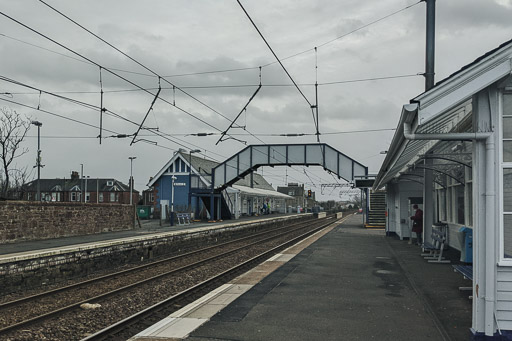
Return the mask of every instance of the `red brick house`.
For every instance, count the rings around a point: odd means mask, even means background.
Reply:
[[[130,204],[130,186],[112,178],[80,179],[78,172],[72,172],[70,179],[63,178],[49,179],[40,179],[40,189],[42,201],[63,202],[78,202],[101,203],[109,203]],[[37,185],[38,181],[37,179],[26,184],[23,188],[23,200],[32,201],[37,201]],[[132,202],[136,205],[139,201],[139,192],[133,189]]]

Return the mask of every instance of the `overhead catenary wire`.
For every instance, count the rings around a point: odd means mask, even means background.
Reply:
[[[353,30],[328,41],[315,45],[318,47],[322,47],[359,31],[370,26],[380,22],[417,5],[425,0],[421,0],[419,1],[372,21]],[[257,66],[253,66],[251,67],[243,67],[226,69],[201,71],[175,74],[161,76],[162,78],[183,77],[187,76],[206,75],[218,73],[245,71],[254,70],[260,68]],[[53,53],[84,63],[93,65],[95,65],[86,61],[34,44],[10,36],[2,33],[0,35],[12,40]],[[109,68],[110,70],[150,77],[157,77],[153,74],[143,73],[139,72],[110,67]],[[281,61],[287,60],[298,56],[308,52],[314,51],[314,48],[311,48],[298,52],[283,58],[281,58]],[[263,64],[262,67],[266,67],[277,63],[277,61],[273,61],[266,64]],[[182,89],[186,89],[188,87],[181,87]]]
[[[318,86],[323,86],[341,84],[374,81],[416,77],[423,77],[421,73],[417,73],[415,74],[409,74],[401,75],[366,78],[347,80],[319,83]],[[228,88],[243,88],[250,87],[252,88],[260,86],[257,84],[236,84],[234,85],[187,86],[182,86],[181,89],[205,89]],[[148,87],[150,88],[133,89],[104,90],[104,93],[113,93],[136,92],[148,90],[149,91],[159,90],[157,87]],[[56,94],[96,94],[100,91],[52,91]],[[293,87],[293,84],[262,84],[262,88],[269,87]],[[5,92],[1,94],[18,95],[26,95],[35,94],[37,93],[21,92],[13,92],[5,93]],[[302,86],[315,86],[315,83],[298,83]],[[162,87],[162,90],[173,90],[173,87]]]
[[[326,42],[316,45],[317,48],[325,46],[333,42],[343,38],[359,31],[386,19],[413,7],[425,0],[420,0],[417,2],[412,4],[386,15],[361,26],[353,30],[341,35]],[[280,60],[282,61],[290,59],[306,53],[314,51],[315,48],[310,48],[305,50],[298,52],[283,58]],[[276,61],[265,64],[261,67],[267,67],[276,63]]]
[[[263,35],[253,20],[240,1],[241,0],[236,0],[258,33],[278,62],[291,81],[295,86],[298,91],[302,96],[309,106],[311,109],[312,105],[311,102],[310,102],[297,84],[283,64]],[[315,126],[315,127],[318,131],[318,123],[315,119],[314,113],[313,115],[313,119]]]
[[[239,113],[232,121],[226,130],[222,132],[220,137],[216,143],[217,146],[219,142],[223,141],[222,139],[233,126],[242,113],[246,110],[248,106],[251,102],[256,96],[260,90],[262,86],[261,79],[261,67],[260,69],[259,79],[260,81],[259,85],[257,88],[246,104],[244,106]]]
[[[317,121],[318,123],[318,120]],[[318,132],[318,129],[317,130]]]
[[[54,94],[48,91],[34,87],[24,83],[17,81],[11,79],[0,75],[0,80],[1,80],[15,84],[19,86],[30,88],[40,92],[69,102],[78,105],[82,106],[88,109],[96,111],[101,107],[91,104],[87,103],[59,95]],[[156,131],[152,131],[153,135],[161,137],[180,146],[187,148],[190,146],[197,148],[199,148],[199,146],[184,141],[170,134],[166,134]],[[121,119],[134,125],[138,125],[138,123],[130,120],[110,110],[105,109],[105,113],[111,116]],[[131,134],[117,134],[120,135],[126,135],[125,138],[133,135]],[[209,151],[210,153],[218,155],[222,157],[225,157],[212,151]],[[65,116],[59,115],[59,117],[66,118]],[[189,146],[185,145],[185,143],[188,143]],[[80,122],[77,119],[76,122]]]
[[[230,120],[226,116],[221,113],[210,106],[203,102],[169,81],[148,67],[129,55],[112,44],[88,29],[79,23],[49,4],[42,0],[38,0],[42,3],[77,26],[93,36],[104,43],[135,63],[154,75],[160,79],[161,79],[181,92],[199,103],[227,120]],[[186,112],[193,117],[213,127],[212,125],[194,115],[190,113]],[[174,103],[174,107],[179,108]],[[216,128],[214,129],[221,131],[220,129]]]
[[[0,15],[1,15],[18,24],[22,26],[36,34],[46,39],[70,52],[92,63],[98,67],[102,67],[106,71],[113,75],[151,95],[154,96],[156,95],[150,91],[146,90],[142,87],[134,82],[124,77],[94,61],[64,45],[51,38],[27,25],[12,17],[0,11]],[[220,129],[200,118],[180,107],[175,105],[174,105],[165,99],[161,98],[159,99],[172,106],[182,112],[192,117],[206,125],[218,131],[222,131]]]

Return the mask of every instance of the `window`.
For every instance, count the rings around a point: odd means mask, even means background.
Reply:
[[[115,201],[116,197],[116,193],[112,193],[114,192],[110,193],[110,202],[115,202],[116,200]]]
[[[503,96],[502,126],[502,154],[501,162],[502,186],[501,190],[502,200],[502,205],[501,209],[502,215],[503,239],[504,247],[504,258],[512,259],[512,93],[504,93]]]
[[[438,219],[441,221],[445,221],[447,220],[446,209],[446,191],[445,189],[441,189],[439,190],[438,191],[438,200],[439,214]]]
[[[99,193],[99,202],[103,202],[104,201],[104,197],[103,193]]]
[[[77,197],[77,192],[71,192],[71,201],[78,201],[77,199],[78,195]]]
[[[90,201],[90,192],[86,192],[85,197],[85,201],[88,202]]]
[[[466,222],[465,221],[464,198],[465,196],[464,186],[457,186],[456,188],[455,186],[456,202],[456,218],[455,222],[462,225]]]
[[[149,201],[150,203],[154,203],[154,193],[152,192],[150,193],[149,194]]]

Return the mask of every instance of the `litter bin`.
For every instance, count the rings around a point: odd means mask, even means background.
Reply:
[[[463,247],[461,253],[461,261],[468,263],[472,263],[473,261],[472,241],[473,237],[473,231],[471,228],[465,227],[461,227],[458,232],[462,232],[464,235],[464,240]]]
[[[140,219],[147,219],[149,218],[150,210],[150,206],[137,206],[137,214]]]

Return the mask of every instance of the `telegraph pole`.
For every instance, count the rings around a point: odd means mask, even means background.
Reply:
[[[132,205],[133,201],[133,178],[132,174],[133,166],[133,160],[137,158],[135,157],[129,157],[130,161],[130,205]]]

